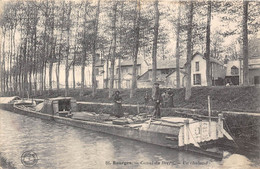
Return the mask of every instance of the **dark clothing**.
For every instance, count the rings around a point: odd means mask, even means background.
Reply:
[[[156,101],[154,101],[154,112],[153,116],[157,118],[160,118],[161,117],[160,108],[160,101],[158,100]]]
[[[154,108],[154,112],[153,116],[157,118],[160,118],[161,116],[160,109],[160,105],[162,101],[162,97],[161,96],[159,87],[156,87],[154,90],[152,98],[153,98]]]
[[[163,103],[163,107],[167,108],[166,107],[168,106],[169,94],[167,92],[163,94],[163,101],[162,99]]]
[[[149,97],[147,93],[144,98],[145,104],[146,105],[148,105],[149,101]]]
[[[173,92],[171,91],[169,91],[168,94],[167,104],[166,107],[174,107],[173,100]]]
[[[114,113],[116,117],[123,117],[122,104],[122,98],[119,94],[115,94],[114,99]]]

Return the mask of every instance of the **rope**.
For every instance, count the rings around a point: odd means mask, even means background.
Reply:
[[[225,120],[223,120],[225,125],[227,128],[230,135],[233,139],[233,141],[237,147],[239,147],[235,140],[233,135],[232,135],[230,130]]]

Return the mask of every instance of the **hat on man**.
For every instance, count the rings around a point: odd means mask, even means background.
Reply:
[[[156,82],[155,81],[154,85],[159,86],[160,84]]]

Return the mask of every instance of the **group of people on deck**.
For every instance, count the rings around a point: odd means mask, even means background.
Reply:
[[[166,89],[168,90],[166,91],[161,94],[160,95],[159,83],[154,83],[154,87],[152,95],[152,99],[154,106],[154,112],[153,116],[156,118],[160,118],[161,117],[160,106],[162,105],[164,108],[169,107],[174,107],[173,102],[173,90],[172,92],[170,88]]]
[[[169,107],[174,107],[173,102],[173,92],[170,88],[166,91],[161,94],[160,91],[159,87],[159,83],[154,83],[152,95],[152,97],[150,98],[147,91],[146,92],[144,99],[146,107],[148,105],[150,100],[152,100],[154,108],[153,116],[156,118],[160,118],[161,116],[161,114],[160,109],[161,105],[165,108]],[[115,116],[119,118],[124,116],[122,109],[122,97],[120,96],[120,92],[117,90],[115,93],[113,98],[114,102],[114,110]]]

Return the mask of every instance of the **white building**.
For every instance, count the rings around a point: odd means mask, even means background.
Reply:
[[[192,86],[207,86],[206,69],[206,60],[204,56],[198,52],[192,56],[191,65],[191,82]],[[226,68],[223,63],[218,60],[214,58],[210,57],[210,61],[211,67],[210,73],[212,78],[212,85],[223,85],[224,80],[226,72]]]

